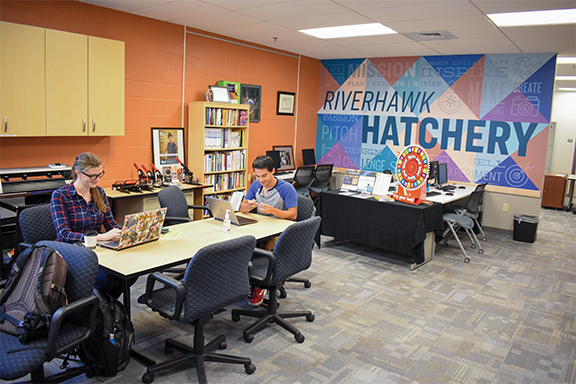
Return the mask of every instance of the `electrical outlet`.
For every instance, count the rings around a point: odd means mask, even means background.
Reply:
[[[509,207],[510,206],[506,203],[504,203],[503,206],[503,211],[507,212]]]

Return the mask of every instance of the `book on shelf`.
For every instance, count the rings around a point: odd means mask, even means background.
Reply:
[[[222,108],[218,108],[206,107],[205,125],[218,126],[227,126],[231,127],[236,126],[247,126],[246,111],[237,109]]]
[[[245,169],[246,155],[246,150],[234,150],[236,151],[224,152],[216,152],[206,153],[204,156],[204,172],[212,172],[229,171]]]

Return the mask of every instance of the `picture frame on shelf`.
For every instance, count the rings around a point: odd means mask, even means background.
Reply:
[[[185,149],[184,128],[158,127],[151,127],[152,143],[153,164],[164,174],[164,167],[177,167],[174,169],[181,168],[178,158],[185,164]]]
[[[278,91],[277,106],[277,110],[276,115],[287,115],[294,116],[295,100],[295,93],[289,92]]]
[[[246,104],[250,106],[249,111],[249,122],[259,122],[261,113],[260,114],[261,100],[261,86],[248,84],[241,84],[240,89],[240,95],[241,93],[240,102],[242,104]]]
[[[223,86],[216,86],[210,85],[206,97],[208,102],[213,102],[230,103],[231,101],[229,92],[227,87]]]
[[[273,150],[279,152],[280,162],[280,166],[276,171],[287,171],[295,169],[294,162],[293,150],[292,146],[273,146]]]

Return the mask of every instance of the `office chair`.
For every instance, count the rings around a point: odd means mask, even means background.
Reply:
[[[18,218],[18,222],[21,234],[22,234],[22,241],[18,245],[15,252],[16,256],[25,249],[42,240],[56,240],[57,236],[51,213],[50,204],[43,204],[41,205],[33,206],[22,210]]]
[[[487,241],[487,238],[478,220],[480,213],[481,211],[482,213],[483,200],[485,193],[485,189],[487,184],[488,183],[478,184],[475,190],[476,191],[481,191],[482,193],[480,196],[478,212],[473,214],[469,212],[467,212],[467,216],[473,219],[476,225],[476,227],[481,234],[482,236],[481,240],[483,241]],[[458,214],[459,209],[455,210]]]
[[[484,191],[475,191],[469,196],[463,209],[458,213],[447,213],[443,215],[443,219],[447,226],[443,233],[444,247],[448,247],[448,241],[451,236],[455,238],[464,255],[464,262],[469,263],[470,259],[467,255],[465,250],[460,240],[457,235],[457,230],[463,228],[468,236],[472,244],[471,247],[474,248],[478,247],[478,253],[483,254],[484,252],[473,230],[475,223],[473,219],[468,215],[473,215],[478,213],[479,205],[483,195]]]
[[[296,171],[294,175],[292,184],[296,190],[299,195],[309,196],[309,189],[314,181],[313,174],[316,166],[300,166]]]
[[[189,346],[172,339],[165,340],[165,352],[170,353],[175,349],[185,355],[149,367],[141,379],[145,383],[152,383],[156,373],[184,367],[196,366],[199,382],[206,383],[205,361],[209,361],[244,365],[246,373],[251,374],[256,370],[250,359],[238,356],[210,353],[216,347],[226,349],[225,335],[220,335],[205,345],[204,326],[210,321],[214,312],[231,304],[245,300],[250,290],[249,279],[249,265],[257,240],[252,236],[245,236],[204,247],[197,252],[189,263],[183,280],[179,281],[161,273],[153,273],[148,276],[145,299],[147,305],[162,316],[183,323],[191,323],[194,327],[194,345]],[[163,286],[159,289],[153,289],[156,283]]]
[[[158,198],[161,208],[167,208],[165,220],[165,225],[167,226],[193,221],[189,216],[188,209],[200,209],[208,211],[211,218],[212,214],[208,206],[189,205],[184,194],[178,186],[171,186],[162,190],[158,194]]]
[[[298,213],[296,221],[302,221],[314,217],[316,213],[316,209],[312,200],[309,196],[298,195]],[[311,286],[310,280],[306,278],[290,277],[284,282],[298,282],[303,283],[306,288],[310,288]],[[288,296],[283,284],[279,290],[279,298],[285,298]]]
[[[309,189],[315,193],[316,195],[313,202],[316,202],[320,193],[324,191],[328,190],[327,185],[331,178],[332,174],[333,164],[326,164],[322,165],[317,165],[314,171],[313,177],[314,181]]]
[[[306,220],[292,224],[280,236],[272,252],[256,248],[252,259],[253,271],[249,280],[259,288],[268,290],[269,296],[267,308],[261,308],[256,310],[232,309],[232,321],[239,321],[241,316],[255,317],[260,319],[244,330],[243,335],[244,339],[248,344],[254,340],[254,334],[271,323],[275,323],[293,334],[295,339],[299,343],[304,342],[305,338],[299,330],[284,319],[304,316],[308,322],[314,321],[314,316],[310,311],[288,312],[278,312],[277,291],[288,278],[310,267],[312,260],[312,249],[314,238],[321,221],[321,217],[313,217]]]
[[[71,351],[77,347],[91,336],[93,329],[98,307],[98,299],[92,293],[98,269],[98,262],[97,255],[90,249],[73,244],[51,241],[40,241],[37,245],[45,245],[59,252],[67,263],[67,277],[65,287],[69,301],[68,305],[59,308],[52,317],[49,330],[49,335],[23,344],[18,340],[18,336],[0,332],[0,380],[14,380],[29,374],[32,382],[44,383],[49,382],[61,382],[87,372],[87,366],[66,369],[65,371],[45,377],[43,364]]]

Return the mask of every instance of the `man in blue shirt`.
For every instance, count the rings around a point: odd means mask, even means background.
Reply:
[[[241,204],[240,211],[246,214],[256,208],[257,213],[289,220],[296,220],[298,206],[297,193],[292,185],[274,176],[275,169],[273,159],[268,156],[258,156],[252,164],[254,173],[256,180],[252,183]],[[251,296],[250,305],[257,306],[261,304],[267,291],[254,287]],[[269,250],[273,249],[278,237],[270,239],[265,239],[259,243],[259,247]]]

